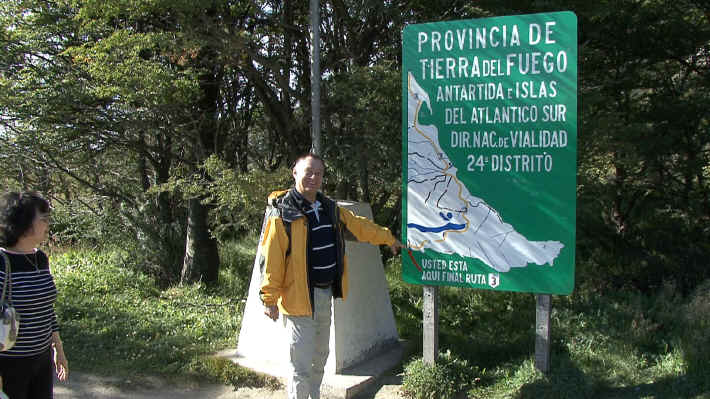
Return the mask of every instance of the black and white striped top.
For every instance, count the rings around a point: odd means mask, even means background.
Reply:
[[[309,259],[311,271],[312,282],[316,285],[331,285],[336,277],[336,268],[337,252],[335,244],[335,231],[331,219],[320,202],[316,202],[307,207],[305,212],[309,222],[310,230],[310,238]]]
[[[17,253],[2,249],[7,255],[11,263],[12,303],[20,317],[20,326],[17,340],[12,349],[0,353],[0,357],[29,357],[42,353],[50,347],[52,332],[59,330],[54,308],[57,292],[55,284],[49,268],[49,261],[47,255],[39,250],[32,254]],[[0,256],[0,291],[5,280],[5,264]]]

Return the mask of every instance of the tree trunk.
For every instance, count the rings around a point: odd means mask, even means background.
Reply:
[[[362,202],[371,203],[371,197],[369,185],[369,179],[368,160],[367,151],[361,151],[359,161],[359,175],[360,185],[362,192],[362,197],[358,199]]]
[[[181,284],[202,281],[209,285],[215,285],[218,280],[219,265],[220,261],[216,240],[211,235],[209,230],[207,221],[208,215],[208,207],[202,204],[199,198],[188,200],[188,220],[185,253],[181,277]]]
[[[209,206],[202,203],[201,197],[188,199],[188,215],[185,251],[181,276],[181,284],[202,281],[209,286],[217,284],[220,263],[217,242],[210,234],[208,222]],[[208,45],[201,48],[197,63],[202,70],[199,79],[202,96],[196,105],[199,112],[200,118],[197,122],[196,137],[194,137],[192,152],[191,156],[194,160],[194,169],[192,173],[199,174],[199,167],[211,154],[217,154],[217,139],[219,126],[217,119],[218,103],[220,103],[220,83],[223,70],[216,61],[217,57],[215,49]],[[218,13],[214,7],[206,10],[208,17],[215,17]],[[209,176],[199,176],[209,182]],[[208,26],[207,34],[212,34]]]

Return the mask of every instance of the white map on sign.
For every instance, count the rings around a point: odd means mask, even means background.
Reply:
[[[457,177],[457,170],[439,144],[437,127],[419,125],[419,113],[423,104],[432,113],[429,95],[418,84],[410,72],[408,78],[408,161],[407,204],[407,244],[412,249],[422,251],[427,248],[433,251],[478,259],[499,272],[506,272],[513,268],[525,267],[530,263],[552,266],[564,245],[558,241],[530,241],[502,219],[501,215],[481,198],[472,195]]]

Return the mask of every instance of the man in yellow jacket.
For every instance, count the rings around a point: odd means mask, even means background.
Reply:
[[[387,228],[382,227],[341,207],[320,192],[325,167],[322,159],[314,154],[307,154],[297,160],[292,171],[296,186],[289,190],[273,192],[269,197],[271,211],[267,218],[260,246],[262,274],[263,278],[260,293],[266,315],[276,321],[281,313],[284,317],[289,337],[291,372],[287,387],[288,399],[320,399],[320,387],[329,350],[329,340],[332,297],[346,299],[348,288],[348,269],[343,237],[345,228],[360,241],[368,242],[374,245],[388,245],[395,255],[402,245]]]

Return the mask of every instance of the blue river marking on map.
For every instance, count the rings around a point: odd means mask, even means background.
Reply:
[[[443,226],[437,227],[433,227],[423,226],[416,224],[410,223],[406,225],[409,228],[414,228],[422,232],[428,232],[439,233],[443,231],[450,230],[462,230],[467,226],[464,224],[457,224],[449,223]]]
[[[467,226],[464,224],[460,224],[448,223],[445,225],[437,227],[433,227],[423,226],[418,224],[412,223],[408,223],[407,226],[409,228],[414,228],[422,232],[428,232],[439,233],[448,230],[462,230]],[[445,221],[449,221],[452,217],[452,213],[447,213],[446,216],[443,212],[439,212],[440,217]]]

